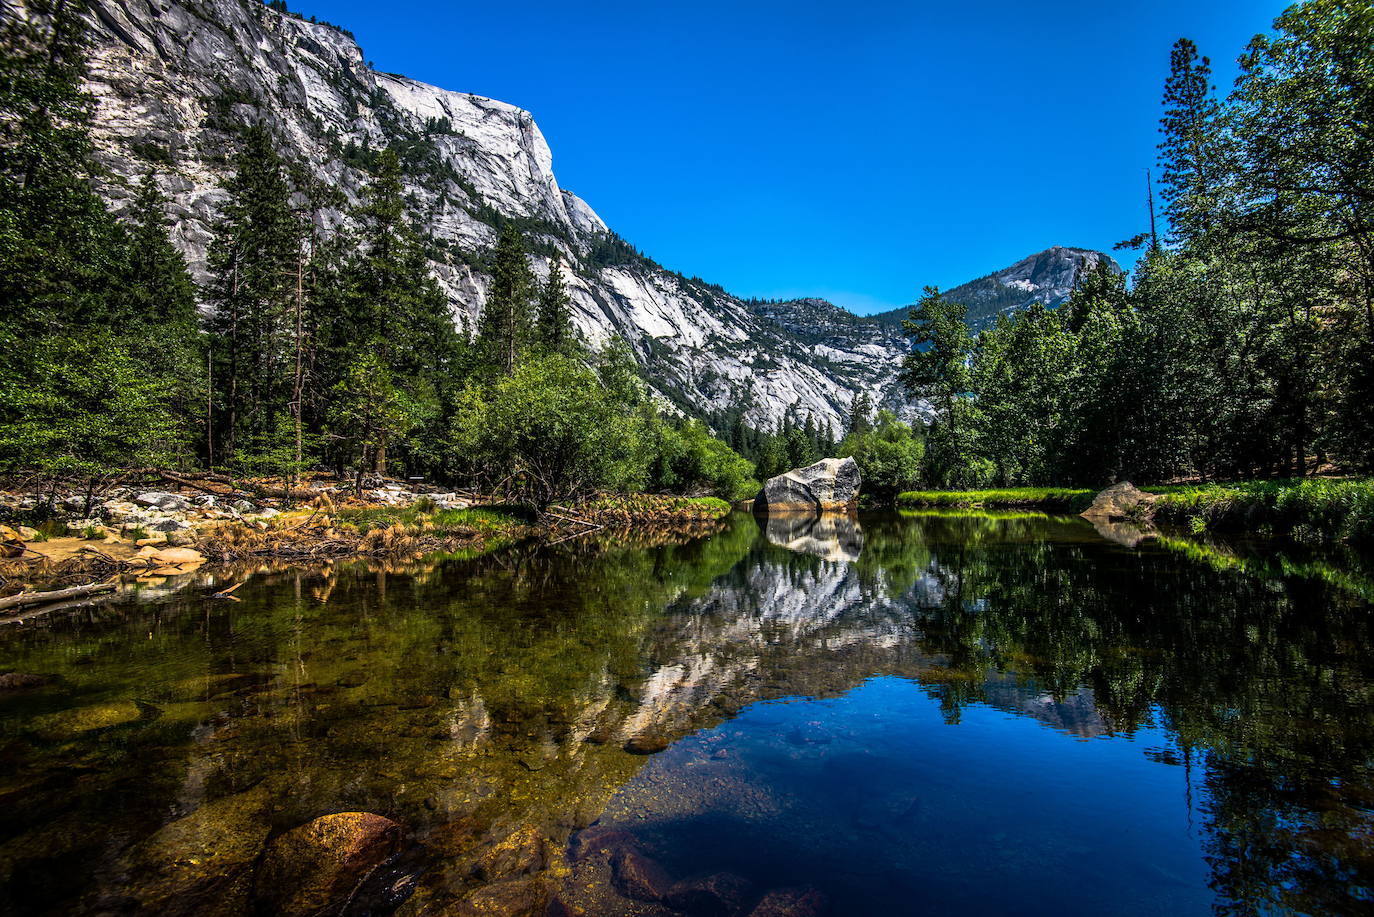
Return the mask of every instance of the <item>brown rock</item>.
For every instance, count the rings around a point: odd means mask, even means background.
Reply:
[[[206,557],[196,550],[182,547],[170,547],[160,548],[150,545],[141,548],[135,557],[147,561],[151,566],[160,567],[175,567],[188,569],[206,563]]]
[[[1148,516],[1154,502],[1158,499],[1157,495],[1141,491],[1129,482],[1122,482],[1111,486],[1098,493],[1089,508],[1080,515],[1085,519],[1115,521],[1130,519],[1142,519]]]
[[[323,816],[281,835],[270,844],[256,875],[256,896],[263,910],[286,917],[303,917],[316,914],[347,899],[375,868],[384,863],[398,851],[402,841],[402,829],[395,822],[374,813],[347,812]]]
[[[492,884],[478,889],[467,896],[460,905],[456,913],[464,916],[490,915],[502,917],[542,917],[548,905],[548,885],[540,878],[526,878]]]
[[[24,540],[16,529],[8,526],[0,526],[0,558],[11,558],[21,556],[24,552]]]
[[[750,896],[752,884],[746,879],[733,873],[716,873],[710,875],[678,881],[669,890],[664,901],[670,906],[694,916],[707,917],[729,917],[740,911]]]
[[[671,741],[665,736],[654,734],[634,736],[625,743],[624,750],[632,754],[649,755],[657,753],[667,749],[671,745]]]
[[[623,895],[640,901],[653,902],[660,901],[665,897],[673,883],[667,872],[654,860],[630,848],[622,848],[612,859],[614,886]]]
[[[546,864],[546,847],[544,838],[534,826],[525,826],[512,833],[483,852],[477,859],[476,874],[486,881],[515,878],[539,871]]]
[[[0,691],[14,691],[31,689],[43,686],[52,681],[51,677],[15,672],[0,674]]]
[[[624,849],[637,849],[636,839],[629,832],[619,829],[606,826],[594,826],[581,831],[574,837],[570,846],[569,857],[571,861],[576,862],[594,858],[609,859]]]
[[[749,917],[819,917],[828,911],[829,899],[819,890],[808,887],[793,887],[773,890],[766,894],[749,913]]]

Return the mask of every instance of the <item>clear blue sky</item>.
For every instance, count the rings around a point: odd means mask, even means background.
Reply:
[[[1144,229],[1144,168],[1153,164],[1160,90],[1172,41],[1187,35],[1212,58],[1221,90],[1230,87],[1236,56],[1288,3],[1265,0],[1102,0],[921,2],[780,0],[696,0],[692,2],[440,2],[436,0],[289,0],[292,9],[349,27],[378,68],[520,105],[532,112],[552,147],[559,184],[583,197],[613,229],[666,266],[707,279],[743,296],[823,296],[862,313],[911,302],[926,283],[950,287],[1054,244],[1105,249]]]

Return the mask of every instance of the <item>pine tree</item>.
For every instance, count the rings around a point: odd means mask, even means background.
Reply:
[[[521,235],[513,225],[507,223],[502,229],[493,255],[492,282],[478,325],[478,348],[485,365],[501,374],[508,375],[513,373],[519,358],[531,338],[530,294],[534,284]]]
[[[234,172],[225,185],[228,196],[209,254],[212,278],[207,297],[214,310],[207,324],[212,352],[212,383],[217,414],[212,418],[209,450],[216,458],[252,464],[256,456],[277,452],[273,442],[283,428],[279,417],[289,409],[294,362],[291,344],[304,231],[290,204],[291,192],[282,162],[266,129],[256,126],[245,130],[243,145],[234,157]]]
[[[537,334],[539,345],[549,352],[566,354],[572,347],[575,334],[571,318],[570,299],[563,281],[560,261],[556,257],[550,264],[548,278],[540,287],[537,305]]]
[[[921,300],[903,323],[903,330],[912,341],[913,351],[905,357],[901,379],[913,396],[934,400],[937,404],[941,423],[932,433],[937,459],[955,481],[963,474],[972,456],[960,406],[961,396],[969,391],[972,383],[969,362],[973,349],[973,341],[966,320],[967,306],[945,300],[937,288],[927,287]]]
[[[374,364],[363,359],[374,357],[387,374],[387,388],[406,409],[407,423],[378,425],[375,438],[362,445],[347,431],[334,431],[346,442],[355,443],[353,458],[362,458],[374,472],[385,473],[389,456],[416,444],[396,438],[414,431],[447,426],[436,421],[446,394],[461,382],[457,365],[458,338],[445,297],[430,270],[427,254],[409,214],[397,153],[389,148],[378,155],[376,176],[365,191],[363,204],[353,213],[360,228],[356,252],[346,260],[338,279],[338,301],[331,304],[328,334],[328,381],[333,391],[357,391],[358,366]]]
[[[129,227],[128,282],[120,292],[126,303],[123,309],[129,316],[127,329],[136,340],[134,351],[150,372],[158,378],[165,394],[170,417],[158,427],[168,435],[164,452],[185,454],[185,447],[191,445],[191,430],[200,423],[205,394],[203,352],[197,305],[197,293],[183,257],[170,242],[166,201],[151,170],[143,177],[126,218]]]
[[[1208,227],[1217,202],[1219,121],[1220,109],[1213,95],[1210,63],[1191,40],[1184,38],[1177,41],[1170,54],[1171,72],[1165,84],[1163,102],[1165,109],[1160,128],[1163,139],[1159,146],[1162,187],[1166,213],[1176,239],[1197,239]]]
[[[851,402],[850,415],[848,424],[845,436],[860,436],[872,430],[872,398],[866,390],[856,393]]]

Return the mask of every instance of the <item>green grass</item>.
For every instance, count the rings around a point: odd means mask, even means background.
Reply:
[[[898,494],[897,501],[898,507],[1037,507],[1078,511],[1086,508],[1097,491],[1087,489],[1039,487],[1012,488],[962,491],[911,491]]]
[[[915,508],[900,508],[898,512],[902,517],[917,518],[979,518],[1003,521],[1034,519],[1038,520],[1050,518],[1044,511],[1013,509],[986,509],[974,507],[950,506],[920,506]]]
[[[1145,489],[1161,495],[1154,508],[1155,521],[1178,525],[1193,531],[1247,531],[1262,535],[1280,535],[1307,543],[1334,541],[1374,543],[1374,480],[1295,479],[1197,485],[1170,485]]]
[[[504,533],[525,522],[516,511],[486,507],[429,511],[427,507],[411,505],[403,507],[344,508],[335,514],[336,523],[354,526],[362,533],[399,524],[408,529],[417,529],[427,523],[433,532],[441,536],[451,534],[463,535],[478,534],[490,535]]]

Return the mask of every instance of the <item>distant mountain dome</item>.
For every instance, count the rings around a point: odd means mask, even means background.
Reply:
[[[1037,302],[1052,308],[1065,302],[1079,280],[1104,262],[1116,273],[1123,273],[1121,267],[1107,254],[1093,250],[1060,246],[1055,246],[1022,259],[1009,267],[941,292],[945,298],[968,305],[967,323],[977,331],[993,324],[998,316],[1022,310]],[[882,324],[897,325],[910,313],[910,305],[871,316]]]

